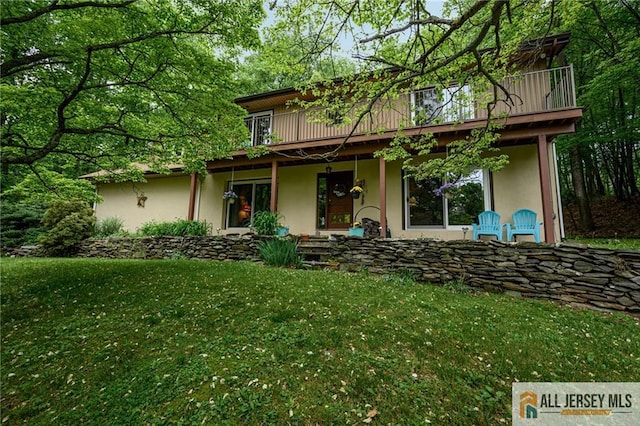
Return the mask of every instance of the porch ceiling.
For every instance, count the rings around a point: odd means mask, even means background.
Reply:
[[[273,159],[277,161],[279,166],[287,166],[353,160],[357,154],[359,159],[373,158],[373,153],[387,146],[396,133],[396,130],[373,134],[361,134],[353,135],[345,143],[344,138],[330,138],[318,140],[308,140],[272,145],[270,154],[252,159],[248,158],[245,151],[239,151],[230,159],[217,160],[209,162],[207,169],[211,172],[229,171],[232,167],[236,170],[266,168],[271,167]],[[549,141],[559,134],[574,133],[575,123],[582,115],[582,108],[572,108],[563,110],[530,114],[516,115],[497,121],[504,125],[498,145],[503,146],[523,145],[537,143],[538,135],[545,135]],[[438,150],[443,150],[448,143],[466,136],[474,129],[485,125],[487,120],[477,119],[454,125],[448,124],[409,128],[403,130],[406,136],[418,136],[432,132],[438,140]]]

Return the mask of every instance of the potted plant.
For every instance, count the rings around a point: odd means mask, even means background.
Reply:
[[[255,233],[259,235],[276,235],[277,230],[278,226],[278,220],[279,214],[276,212],[260,211],[255,213],[251,226]]]
[[[224,192],[222,199],[228,202],[228,204],[231,204],[235,203],[235,202],[238,197],[238,195],[232,190]]]
[[[289,234],[289,227],[281,223],[279,223],[276,229],[276,235],[279,236],[285,236]]]
[[[352,196],[353,199],[358,199],[363,191],[363,189],[362,187],[358,185],[354,185],[350,190],[350,192]]]
[[[350,189],[350,193],[351,193],[353,199],[358,199],[363,192],[364,191],[365,181],[362,179],[359,179],[359,178],[355,180],[354,186]]]
[[[360,237],[364,237],[364,229],[361,225],[360,222],[354,222],[350,228],[349,229],[349,236]]]

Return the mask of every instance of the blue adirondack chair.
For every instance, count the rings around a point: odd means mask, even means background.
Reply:
[[[478,239],[480,235],[491,235],[496,236],[498,241],[502,241],[502,236],[504,224],[500,224],[500,215],[493,211],[484,211],[478,215],[479,224],[473,224],[473,239],[476,240]]]
[[[540,229],[543,222],[536,222],[537,215],[534,211],[527,209],[521,209],[513,213],[512,217],[513,221],[513,225],[506,223],[507,231],[507,241],[511,241],[516,235],[533,235],[537,244],[540,242]]]

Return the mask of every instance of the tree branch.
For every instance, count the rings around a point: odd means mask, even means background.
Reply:
[[[1,26],[27,22],[36,19],[40,16],[60,10],[70,10],[90,7],[111,9],[127,7],[129,5],[137,1],[138,0],[127,0],[120,3],[88,1],[69,4],[59,4],[59,0],[55,0],[46,7],[35,10],[23,16],[2,19],[0,16],[0,24]]]
[[[395,28],[382,33],[359,40],[359,43],[363,44],[380,39],[383,39],[394,34],[405,31],[414,26],[434,24],[453,25],[454,21],[453,20],[440,18],[432,15],[429,18],[417,20],[411,20],[406,24],[400,27]]]

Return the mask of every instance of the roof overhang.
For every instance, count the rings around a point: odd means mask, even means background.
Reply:
[[[132,166],[141,171],[146,179],[185,175],[184,169],[182,165],[168,165],[169,173],[160,173],[154,170],[148,165],[138,163],[134,163]],[[123,169],[118,169],[116,170],[101,170],[96,172],[83,175],[78,178],[99,182],[118,181],[117,177],[126,173]]]

